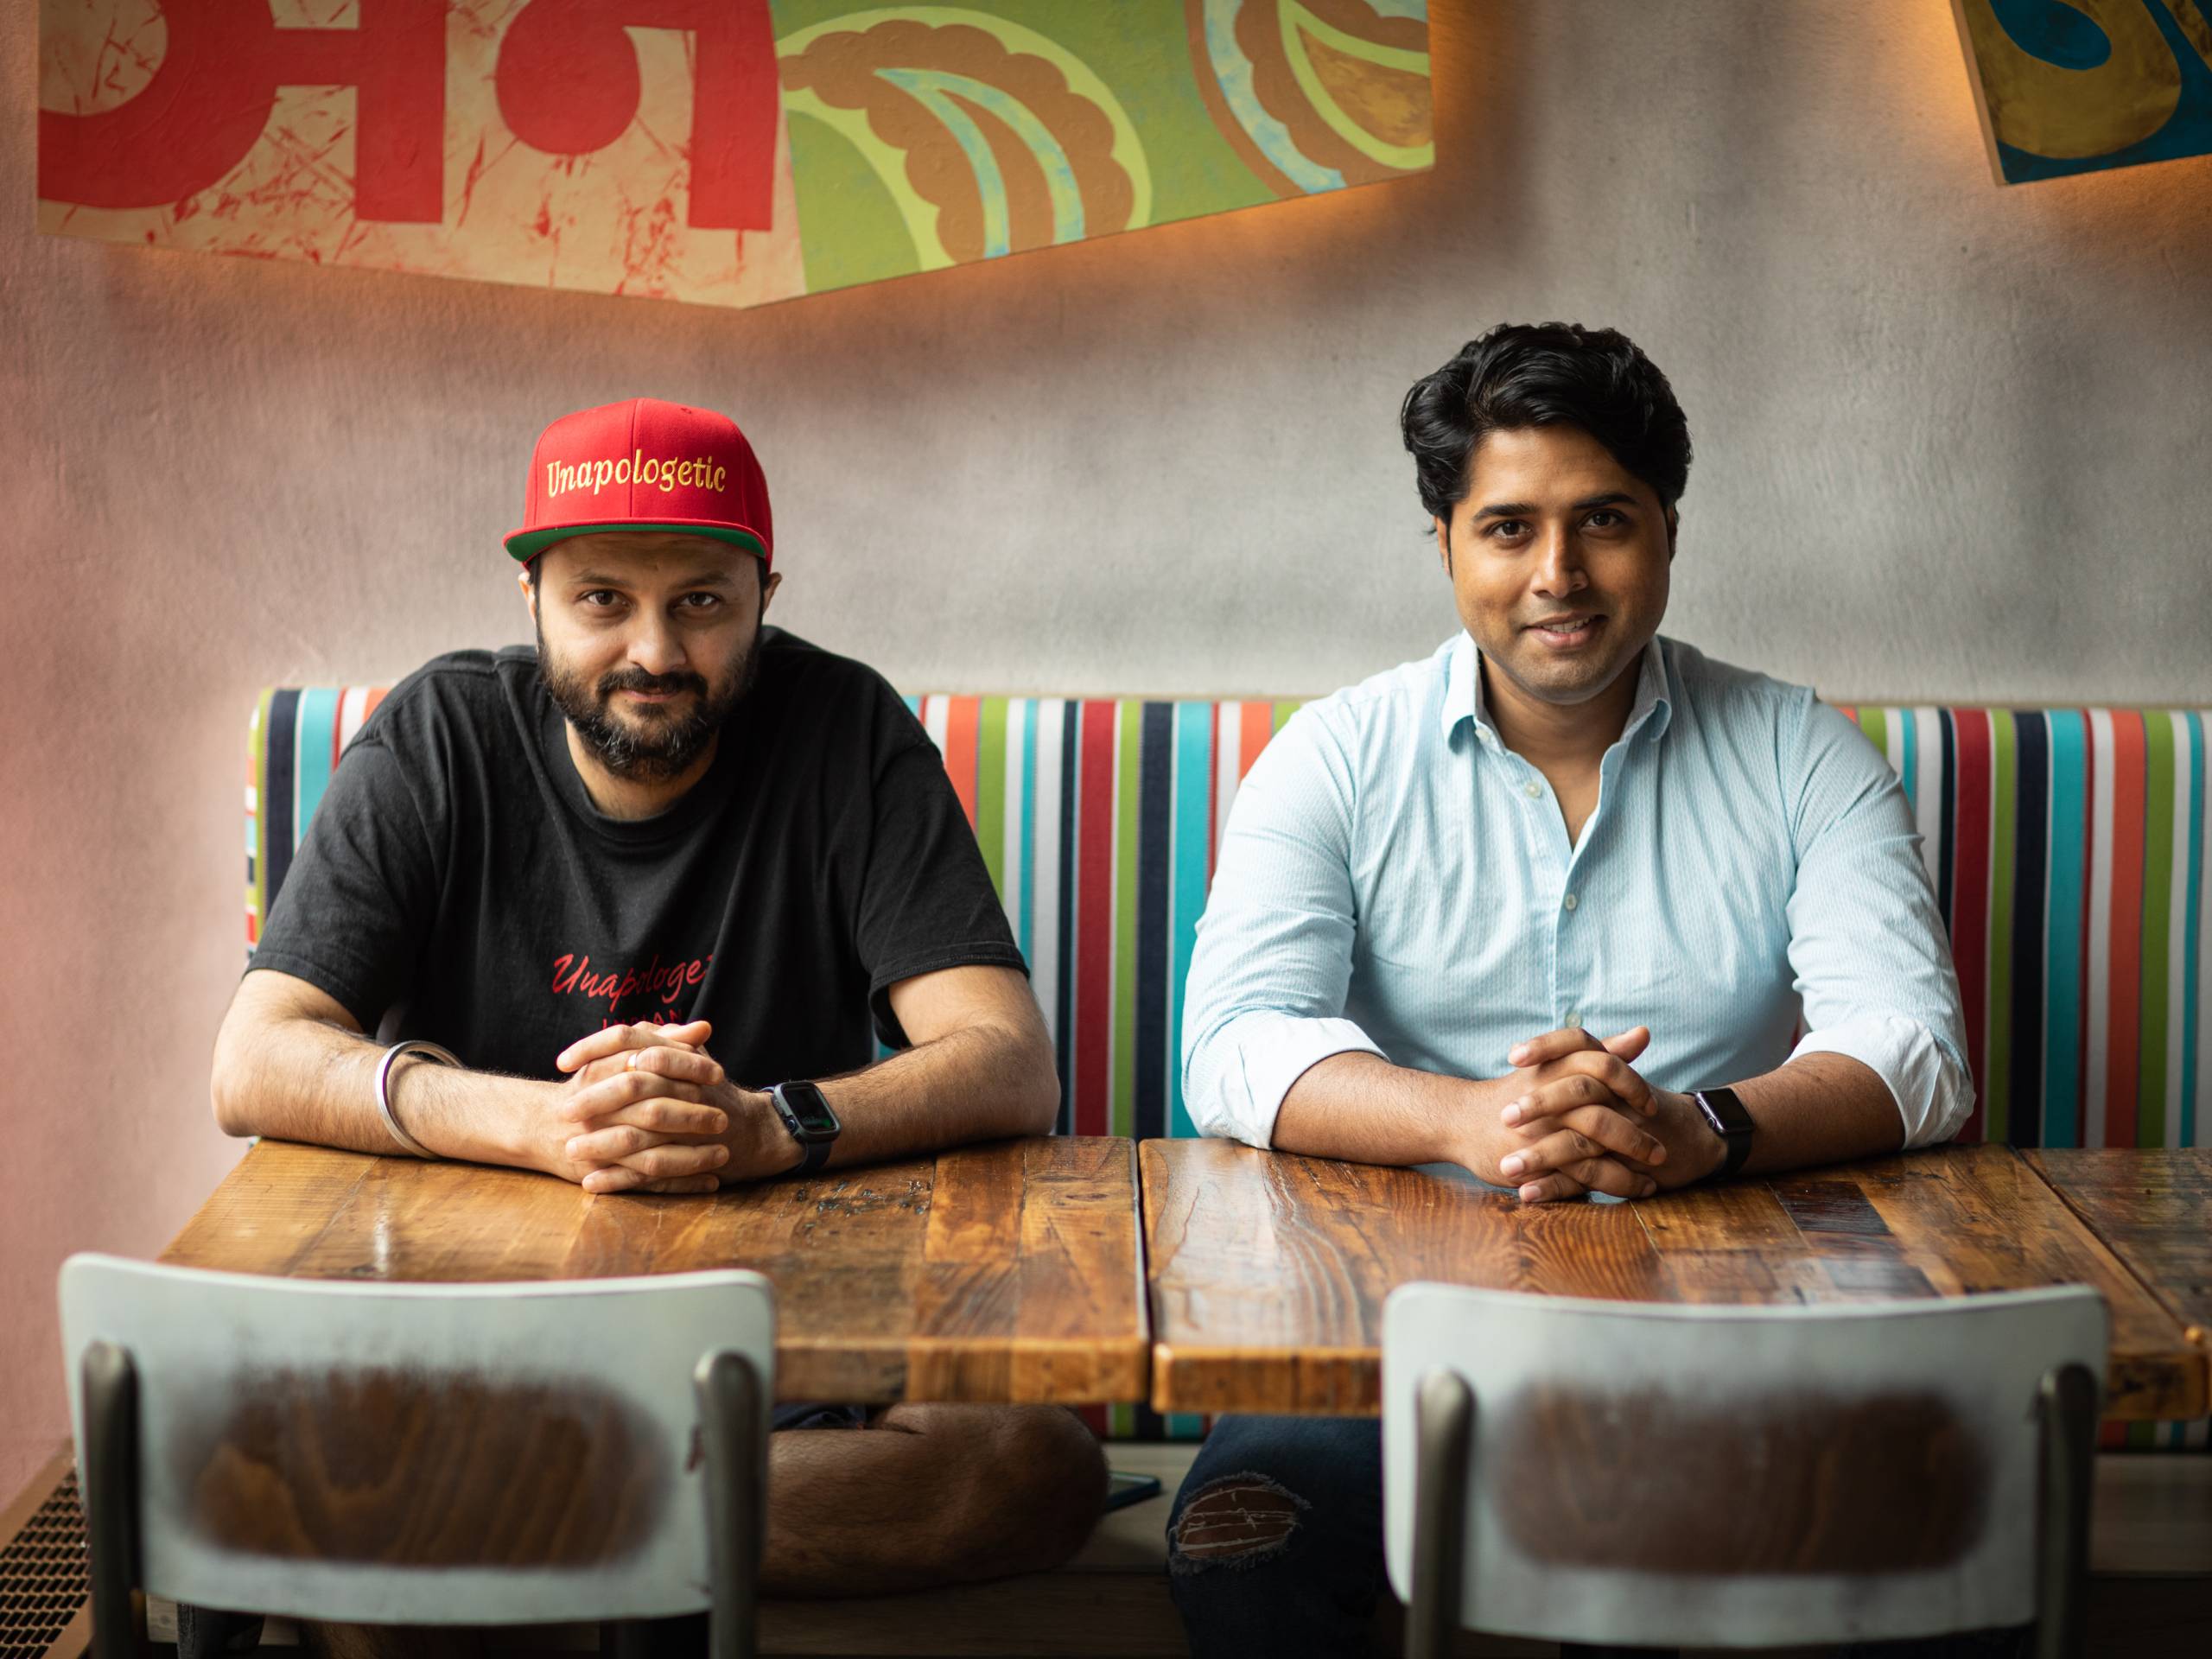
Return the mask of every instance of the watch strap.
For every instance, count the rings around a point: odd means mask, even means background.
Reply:
[[[1716,1087],[1694,1091],[1693,1096],[1705,1119],[1724,1141],[1725,1155],[1723,1166],[1713,1173],[1716,1178],[1733,1175],[1742,1168],[1751,1150],[1755,1124],[1732,1089]]]
[[[834,1134],[819,1138],[808,1135],[802,1127],[797,1113],[785,1096],[785,1084],[778,1084],[768,1090],[779,1117],[786,1128],[801,1147],[803,1155],[801,1162],[788,1173],[801,1175],[815,1173],[825,1165],[837,1136]]]

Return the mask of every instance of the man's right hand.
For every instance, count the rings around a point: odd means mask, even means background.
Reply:
[[[722,1067],[703,1051],[712,1027],[704,1020],[677,1026],[645,1022],[606,1027],[572,1045],[556,1059],[556,1069],[569,1074],[568,1082],[554,1086],[554,1109],[530,1132],[534,1166],[583,1185],[586,1190],[701,1194],[719,1189],[718,1171],[729,1157],[728,1147],[710,1138],[725,1133],[729,1119],[712,1097],[727,1080]],[[568,1148],[582,1135],[619,1126],[638,1131],[642,1144],[613,1165],[574,1158]],[[616,1166],[647,1179],[612,1180],[602,1173]]]
[[[1652,1110],[1651,1090],[1629,1064],[1643,1053],[1651,1039],[1648,1028],[1639,1027],[1602,1041],[1579,1027],[1554,1031],[1516,1046],[1510,1056],[1516,1071],[1484,1086],[1488,1109],[1478,1113],[1462,1164],[1487,1182],[1514,1187],[1528,1200],[1579,1197],[1592,1190],[1622,1198],[1648,1197],[1657,1186],[1649,1168],[1665,1160],[1666,1148],[1643,1122]],[[1530,1153],[1541,1144],[1548,1172],[1544,1186],[1520,1179],[1524,1170],[1534,1171]]]

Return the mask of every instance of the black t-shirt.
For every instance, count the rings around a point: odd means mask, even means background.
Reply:
[[[345,753],[271,911],[251,965],[299,976],[332,995],[372,1034],[395,1008],[397,1034],[442,1042],[474,1069],[551,1078],[560,1051],[606,1023],[711,1019],[710,1049],[735,1080],[758,1085],[852,1070],[874,1058],[874,1038],[905,1046],[886,992],[894,982],[954,965],[1025,966],[938,752],[903,702],[874,671],[772,628],[762,631],[757,683],[725,724],[709,772],[668,811],[643,822],[611,819],[591,804],[531,648],[457,652],[437,658],[394,688]]]

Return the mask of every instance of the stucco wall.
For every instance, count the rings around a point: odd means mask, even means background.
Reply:
[[[1491,321],[1560,316],[1624,327],[1673,376],[1697,441],[1669,630],[1836,696],[2211,702],[2212,160],[2003,190],[1990,182],[1948,7],[1939,0],[1840,7],[1804,0],[1454,0],[1434,22],[1440,165],[1431,177],[745,313],[109,247],[33,233],[34,41],[22,8],[3,48],[13,96],[0,125],[0,449],[7,462],[0,865],[6,871],[0,1249],[0,1497],[64,1431],[52,1276],[72,1249],[156,1252],[237,1156],[207,1113],[207,1056],[240,959],[240,742],[260,684],[394,677],[440,649],[525,638],[524,617],[496,537],[515,521],[530,440],[550,416],[642,390],[728,409],[753,433],[776,492],[784,622],[922,690],[1315,693],[1426,650],[1452,625],[1394,427],[1403,387]]]

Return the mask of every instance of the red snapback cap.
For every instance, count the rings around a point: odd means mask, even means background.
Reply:
[[[596,531],[659,530],[692,533],[729,543],[760,557],[765,575],[773,553],[772,520],[766,479],[747,437],[730,418],[715,412],[644,397],[572,413],[551,423],[537,441],[526,487],[524,524],[504,539],[512,557],[525,563],[559,539]]]

